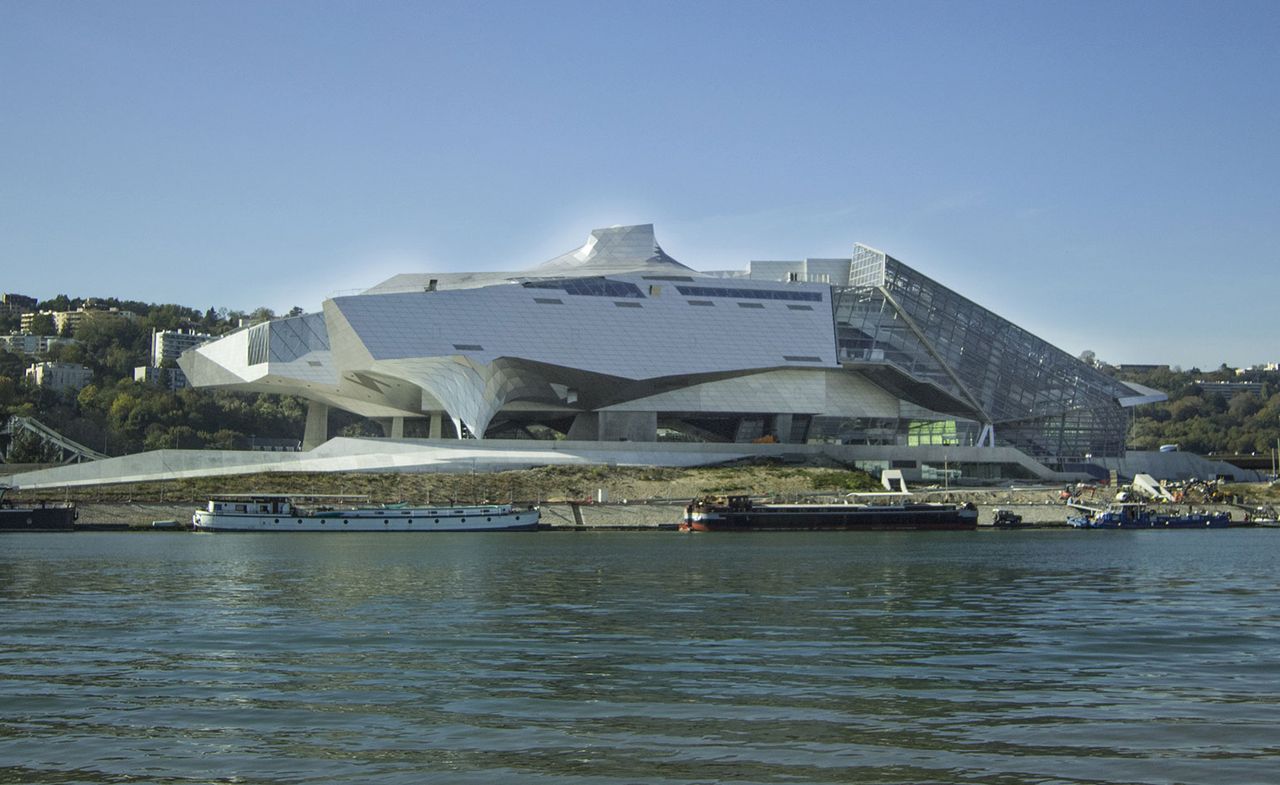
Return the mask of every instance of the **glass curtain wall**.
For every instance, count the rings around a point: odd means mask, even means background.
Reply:
[[[954,426],[905,417],[898,427],[898,441],[932,442],[938,439],[971,444],[975,430],[992,424],[998,444],[1012,444],[1049,465],[1079,462],[1090,456],[1122,456],[1127,419],[1116,398],[1132,394],[1117,381],[883,253],[857,245],[853,259],[850,287],[835,290],[836,333],[840,358],[845,363],[890,363],[916,378],[929,380],[975,406],[986,420],[978,423],[937,415],[933,420],[955,422]]]

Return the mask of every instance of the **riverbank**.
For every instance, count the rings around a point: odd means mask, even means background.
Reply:
[[[657,531],[673,528],[682,519],[684,504],[665,501],[619,504],[575,503],[544,503],[540,505],[543,526],[548,529],[570,531],[615,530]],[[196,503],[126,503],[89,503],[80,505],[77,528],[83,530],[118,530],[147,531],[170,528],[169,521],[181,528],[188,528]],[[1043,528],[1066,527],[1066,517],[1074,511],[1063,503],[1047,499],[1037,502],[1007,503],[978,503],[980,527],[991,526],[996,509],[1009,510],[1021,516],[1024,523]],[[1235,520],[1243,520],[1242,510],[1230,505],[1203,505],[1196,509],[1231,512]]]
[[[884,490],[876,479],[862,471],[834,465],[793,465],[763,460],[711,467],[678,468],[603,466],[553,466],[497,472],[412,474],[339,472],[330,474],[268,473],[245,476],[169,480],[140,483],[75,487],[23,492],[23,496],[90,503],[148,503],[201,502],[211,496],[236,493],[271,493],[297,495],[337,494],[364,497],[371,502],[460,503],[500,500],[540,504],[545,502],[663,500],[683,503],[696,496],[711,494],[777,495],[794,497],[817,493],[836,494]]]
[[[332,475],[274,474],[91,487],[21,494],[28,501],[70,501],[79,505],[81,526],[151,529],[157,521],[188,525],[193,511],[212,496],[239,493],[269,493],[297,495],[339,494],[352,496],[351,502],[437,504],[509,501],[540,506],[546,525],[556,529],[657,529],[677,523],[688,500],[699,496],[741,494],[794,501],[842,499],[849,494],[884,491],[877,481],[866,473],[840,466],[799,466],[769,461],[682,469],[643,467],[554,467],[468,475],[426,474],[337,473]],[[1025,522],[1041,526],[1064,526],[1070,509],[1062,502],[1058,485],[1008,488],[912,488],[918,500],[963,504],[969,501],[980,508],[980,525],[990,524],[998,507],[1021,515]],[[1084,492],[1077,501],[1095,508],[1105,507],[1114,492],[1097,487]],[[1277,490],[1266,486],[1232,486],[1231,492],[1262,502]],[[1237,521],[1244,517],[1239,506],[1196,504],[1197,508],[1231,511]]]

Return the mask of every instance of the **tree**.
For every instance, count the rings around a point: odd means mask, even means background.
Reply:
[[[160,305],[144,306],[149,311],[142,320],[143,329],[172,330],[185,328],[200,323],[200,313],[194,309],[174,304],[164,304]]]
[[[27,365],[25,358],[20,355],[3,350],[0,350],[0,375],[6,376],[16,381],[24,378]]]
[[[201,434],[205,437],[205,446],[210,449],[228,450],[243,449],[247,445],[248,441],[242,433],[228,429],[220,429],[210,434]]]
[[[371,420],[362,418],[354,422],[338,428],[336,432],[338,436],[349,437],[379,437],[385,435],[379,425]]]
[[[57,447],[47,443],[31,432],[26,430],[19,430],[12,438],[8,451],[7,462],[12,463],[35,464],[53,463],[57,461],[59,456]]]
[[[1200,417],[1208,413],[1203,399],[1199,396],[1187,396],[1166,405],[1174,422],[1183,422]]]
[[[1259,396],[1251,394],[1237,394],[1229,400],[1227,412],[1234,421],[1244,421],[1262,409],[1262,400]]]
[[[48,313],[37,313],[31,318],[27,334],[48,336],[56,334],[56,328],[55,321],[52,315]]]
[[[102,360],[102,367],[115,376],[126,376],[131,374],[133,368],[142,365],[145,361],[144,357],[124,347],[116,345],[108,349]]]
[[[185,425],[180,425],[167,427],[159,424],[153,424],[147,428],[143,443],[143,449],[149,450],[166,449],[198,449],[204,446],[204,439],[193,429]]]
[[[1205,404],[1210,413],[1225,413],[1228,409],[1226,397],[1219,392],[1214,391],[1205,397]]]
[[[96,410],[98,398],[100,391],[97,385],[91,383],[80,390],[77,395],[77,406],[83,412],[91,412]]]
[[[113,378],[131,377],[133,367],[144,364],[148,350],[149,334],[131,320],[103,315],[87,315],[76,329],[76,338],[88,364],[99,374],[106,373]]]
[[[53,299],[38,303],[37,310],[42,310],[63,312],[74,310],[80,302],[79,298],[73,303],[72,299],[64,294],[58,294]]]

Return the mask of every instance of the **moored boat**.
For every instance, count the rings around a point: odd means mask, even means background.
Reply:
[[[970,504],[959,506],[951,504],[908,502],[898,500],[890,503],[792,504],[757,502],[746,496],[697,498],[687,506],[681,529],[685,531],[725,531],[872,530],[964,530],[977,528],[978,510]]]
[[[1267,528],[1280,528],[1280,520],[1278,520],[1277,511],[1270,504],[1265,504],[1246,511],[1243,516],[1243,525]]]
[[[198,531],[244,532],[248,531],[357,532],[382,531],[408,532],[521,531],[536,530],[541,513],[536,507],[518,508],[511,504],[416,506],[401,504],[369,506],[336,506],[327,502],[340,503],[353,497],[303,497],[273,494],[223,495],[210,499],[204,509],[196,510],[192,518],[193,528]]]
[[[1068,524],[1075,528],[1098,529],[1184,529],[1227,528],[1231,522],[1230,513],[1189,510],[1185,512],[1169,511],[1153,508],[1141,502],[1113,503],[1097,514],[1073,516],[1067,519]]]
[[[76,505],[69,503],[51,503],[43,501],[35,503],[19,503],[4,497],[10,489],[6,487],[0,487],[0,532],[32,532],[73,531],[77,514]]]

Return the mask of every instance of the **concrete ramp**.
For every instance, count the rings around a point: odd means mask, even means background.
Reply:
[[[41,489],[268,473],[397,472],[490,472],[550,465],[648,465],[682,467],[715,464],[755,456],[759,446],[722,444],[674,444],[670,443],[464,440],[403,440],[337,437],[311,451],[286,453],[215,450],[161,450],[80,464],[13,474],[5,479],[16,488]],[[768,445],[770,454],[782,455],[782,449],[795,445]]]
[[[1148,498],[1172,502],[1175,498],[1164,487],[1149,474],[1141,473],[1135,475],[1132,484],[1134,491]]]
[[[280,472],[487,472],[553,465],[643,466],[691,467],[752,459],[781,461],[832,459],[846,465],[874,462],[910,461],[911,465],[985,463],[1017,467],[1019,476],[1027,473],[1044,480],[1075,480],[1079,476],[1055,473],[1014,448],[882,445],[686,443],[673,442],[414,439],[336,437],[311,451],[286,453],[206,450],[161,450],[9,475],[5,481],[24,489],[54,488]],[[909,493],[901,469],[884,469],[882,482],[891,493]]]
[[[1240,468],[1224,462],[1205,458],[1196,454],[1184,451],[1163,453],[1152,451],[1128,451],[1123,458],[1094,458],[1090,461],[1109,470],[1115,470],[1123,477],[1131,477],[1141,473],[1166,480],[1213,479],[1221,477],[1234,482],[1258,482],[1264,480],[1259,472]]]

